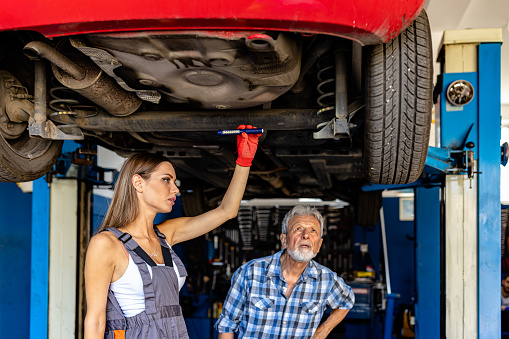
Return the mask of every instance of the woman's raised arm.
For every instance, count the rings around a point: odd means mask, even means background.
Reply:
[[[212,230],[237,215],[247,182],[252,161],[255,155],[260,134],[249,134],[243,133],[237,136],[237,146],[238,156],[234,173],[232,179],[220,205],[215,209],[194,217],[185,217],[168,220],[159,225],[159,230],[166,235],[168,241],[171,245],[195,238],[204,234]],[[256,128],[249,125],[246,126],[242,125],[238,129],[246,129]]]

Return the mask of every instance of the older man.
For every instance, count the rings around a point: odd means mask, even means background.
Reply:
[[[222,310],[220,317],[215,326],[219,333],[219,339],[231,339],[236,331],[239,338],[314,338],[326,338],[332,329],[342,321],[355,302],[353,292],[336,273],[312,260],[321,248],[324,223],[322,215],[314,208],[307,206],[296,206],[286,214],[282,224],[282,233],[280,238],[283,250],[271,256],[252,260],[239,268],[232,278],[232,284]],[[332,309],[330,316],[319,326],[323,313],[327,307]]]

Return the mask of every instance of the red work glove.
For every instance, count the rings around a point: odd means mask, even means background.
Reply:
[[[258,144],[258,140],[261,134],[247,134],[244,132],[237,136],[237,145],[238,157],[236,163],[240,166],[246,167],[250,167],[256,152]],[[250,125],[241,125],[236,129],[250,129],[257,128]]]

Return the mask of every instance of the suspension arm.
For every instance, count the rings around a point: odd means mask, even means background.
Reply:
[[[163,112],[153,111],[138,112],[126,117],[117,117],[101,112],[93,116],[86,117],[86,113],[78,112],[75,122],[80,128],[93,131],[134,132],[179,131],[215,131],[227,128],[234,128],[242,124],[248,124],[258,127],[262,127],[266,130],[290,130],[313,129],[320,120],[314,109],[285,109],[265,110],[236,111],[219,111],[215,110],[201,111],[167,111]]]

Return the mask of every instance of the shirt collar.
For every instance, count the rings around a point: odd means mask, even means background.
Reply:
[[[284,250],[281,250],[273,255],[271,260],[267,268],[266,275],[267,278],[281,275],[282,279],[281,260],[281,256]],[[319,272],[315,262],[311,260],[306,267],[301,276],[299,280],[305,281],[309,278],[318,279]]]

